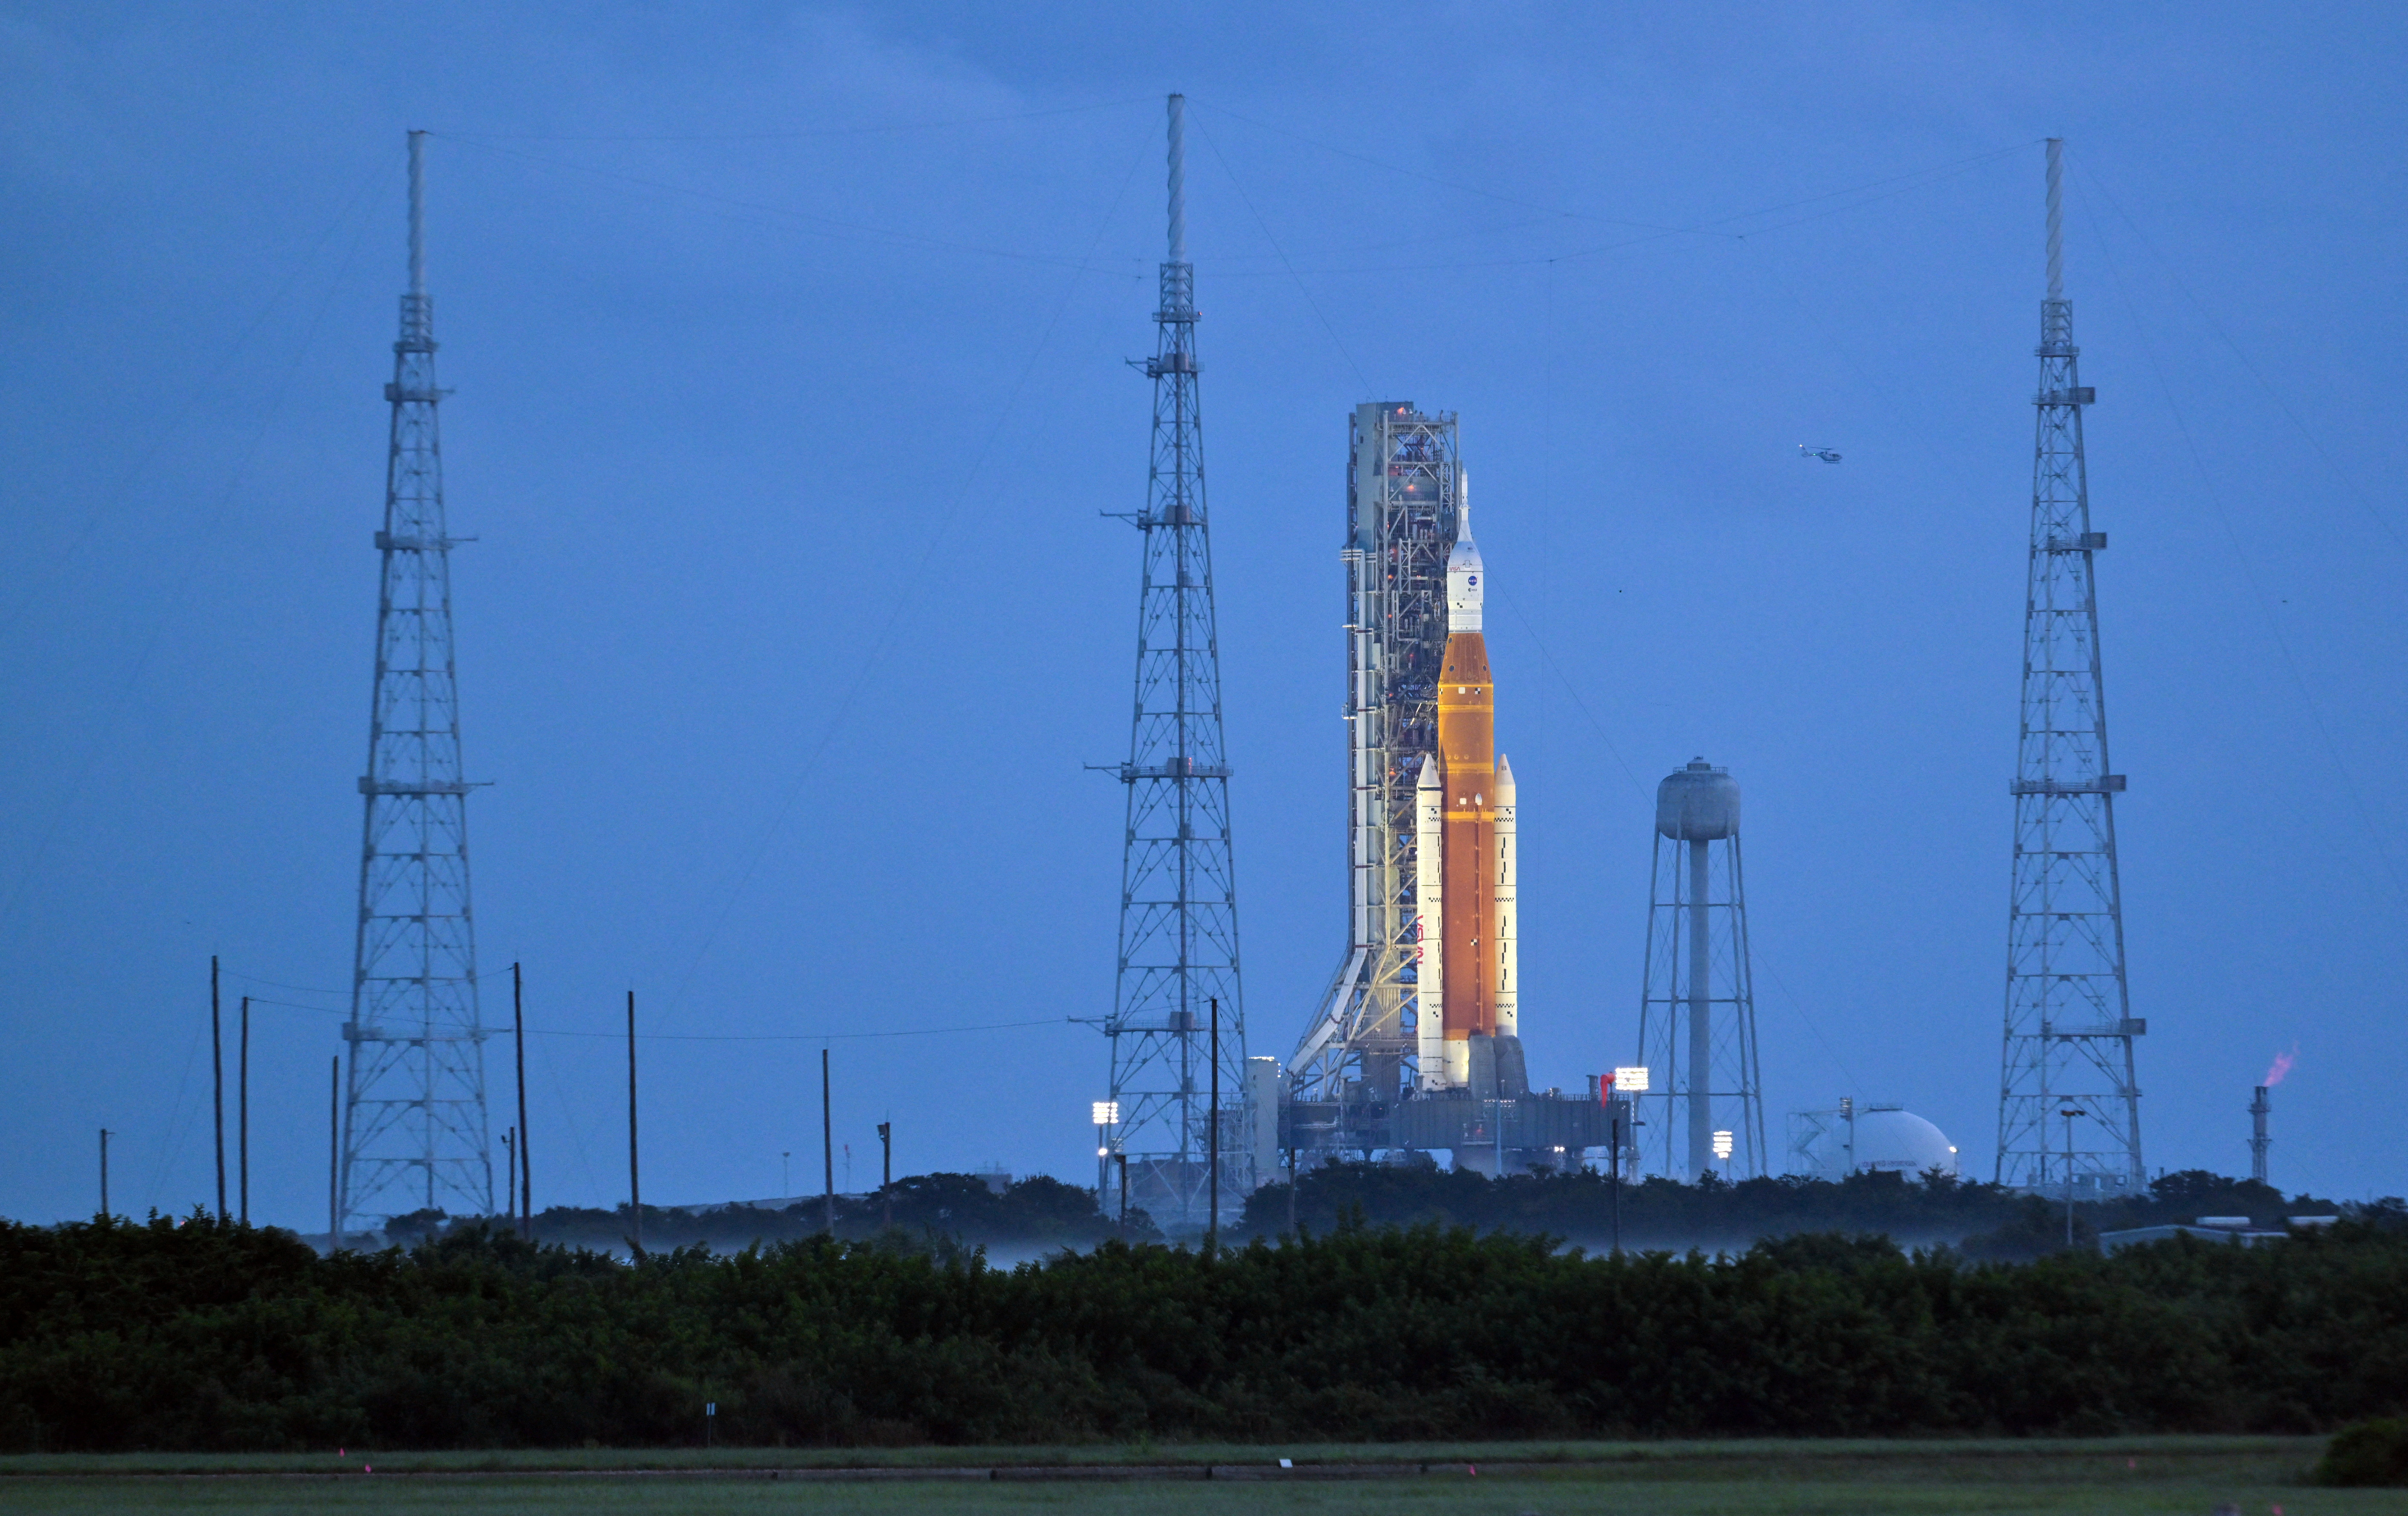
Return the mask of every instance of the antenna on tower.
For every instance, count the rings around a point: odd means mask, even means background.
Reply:
[[[1201,1226],[1222,1198],[1235,1202],[1253,1190],[1252,1144],[1223,1126],[1250,1111],[1244,1094],[1229,1111],[1205,1091],[1248,1091],[1216,626],[1202,456],[1192,267],[1185,260],[1182,95],[1168,101],[1168,259],[1161,266],[1157,352],[1144,366],[1154,386],[1149,499],[1134,521],[1143,536],[1135,707],[1128,759],[1118,769],[1127,795],[1115,1005],[1103,1025],[1110,1048],[1110,1123],[1098,1122],[1107,1149],[1098,1159],[1117,1159],[1122,1206],[1135,1185],[1139,1204],[1169,1225]],[[1214,1039],[1206,1024],[1213,1007],[1223,1034]],[[1212,1165],[1215,1148],[1236,1161]]]
[[[408,294],[422,299],[425,296],[423,219],[423,142],[427,133],[412,129],[408,135]]]
[[[2052,137],[2045,140],[2046,174],[2046,261],[2047,300],[2056,302],[2063,300],[2062,261],[2062,139]]]
[[[1172,265],[1184,265],[1187,262],[1185,239],[1185,217],[1183,174],[1184,95],[1173,93],[1168,99],[1168,262]]]
[[[385,387],[392,415],[383,526],[375,538],[381,564],[367,769],[358,782],[365,810],[351,1010],[343,1034],[349,1046],[332,1233],[337,1239],[353,1230],[353,1216],[440,1208],[456,1213],[490,1214],[494,1194],[464,808],[471,785],[463,779],[448,560],[450,546],[442,490],[433,323],[423,262],[423,131],[408,135],[409,178],[408,291],[402,297],[393,380]]]
[[[2096,392],[2080,384],[2070,303],[2063,295],[2061,247],[2061,138],[2047,143],[2047,298],[2042,302],[2032,509],[2017,768],[2003,1063],[1996,1179],[2000,1182],[2053,1194],[2136,1193],[2145,1185],[2133,1045],[2146,1023],[2129,1013],[2113,800],[2127,785],[2109,761],[2094,562],[2108,536],[2090,528],[2083,417]],[[2065,1115],[2067,1136],[2053,1147],[2046,1123]]]

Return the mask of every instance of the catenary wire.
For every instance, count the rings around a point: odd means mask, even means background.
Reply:
[[[2408,549],[2408,540],[2345,472],[2289,404],[2283,391],[2271,383],[2252,359],[2176,270],[2171,259],[2167,258],[2107,188],[2101,177],[2085,161],[2078,160],[2075,166],[2157,263],[2170,281],[2179,290],[2301,436],[2341,485],[2396,545]]]
[[[2290,648],[2252,559],[2231,522],[2196,437],[2176,397],[2129,289],[2086,198],[2081,206],[2144,355],[2199,478],[2200,486],[2220,525],[2268,633],[2358,817],[2359,822],[2399,896],[2408,901],[2408,887],[2383,839],[2358,785]]]
[[[673,1012],[785,821],[810,775],[817,768],[893,640],[896,631],[927,577],[927,570],[959,514],[1028,385],[1038,363],[1073,299],[1089,265],[1083,260],[1073,271],[1054,308],[956,491],[944,508],[911,573],[904,578],[885,622],[813,751],[796,773],[770,821],[668,1000]],[[1089,248],[1090,259],[1105,236],[1144,157],[1142,152],[1132,164],[1097,226]]]
[[[141,679],[197,579],[189,565],[218,535],[218,531],[283,408],[336,294],[342,287],[373,220],[364,216],[351,245],[310,319],[291,359],[233,473],[186,553],[187,571],[158,602],[158,613],[109,708],[75,771],[66,794],[58,802],[8,893],[0,898],[0,923],[5,922],[38,869],[67,814],[78,802],[96,767],[99,754],[116,722],[122,719]]]
[[[1217,141],[1199,121],[1197,130],[1264,236],[1271,245],[1281,263],[1348,366],[1366,393],[1375,389],[1354,360],[1319,304],[1313,297],[1218,147]]]
[[[1095,249],[1080,259],[955,241],[846,221],[582,164],[543,157],[464,137],[461,144],[533,164],[784,219],[798,223],[818,223],[817,227],[797,224],[794,229],[834,239],[846,233],[943,251],[971,253],[1010,260],[1070,267],[1082,274],[1095,269]]]
[[[438,134],[453,140],[592,142],[721,142],[799,140],[926,131],[940,131],[1128,107],[1150,103],[1154,96],[1140,97],[939,122],[746,133],[701,134],[514,134],[448,131]]]
[[[1076,1019],[1055,1017],[1026,1021],[867,1032],[748,1034],[638,1033],[638,1041],[744,1042],[818,1042],[900,1037],[1072,1024]],[[526,1036],[585,1038],[624,1041],[628,1035],[622,1031],[599,1031],[527,1026]],[[251,1006],[297,1009],[320,1015],[347,1017],[350,1013],[344,1009],[251,996]]]
[[[5,638],[37,600],[43,588],[58,586],[64,567],[122,502],[134,485],[205,403],[221,396],[220,388],[208,382],[179,385],[185,400],[141,453],[85,517],[65,545],[54,555],[44,571],[24,576],[28,587],[6,615],[0,615],[0,638]],[[222,375],[278,308],[322,250],[347,222],[373,185],[389,170],[381,160],[359,176],[351,193],[253,316],[225,344],[208,346],[210,373]]]

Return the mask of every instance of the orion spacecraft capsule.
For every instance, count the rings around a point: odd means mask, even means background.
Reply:
[[[1472,1082],[1471,1038],[1517,1036],[1515,797],[1510,766],[1497,756],[1494,740],[1494,689],[1483,633],[1484,565],[1469,524],[1467,489],[1458,475],[1458,532],[1447,564],[1448,632],[1437,696],[1438,752],[1425,760],[1416,794],[1417,909],[1421,938],[1419,1035],[1420,1086],[1426,1090],[1459,1088]]]

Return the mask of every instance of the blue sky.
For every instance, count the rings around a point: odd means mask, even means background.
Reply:
[[[1927,1114],[1987,1174],[1995,1108],[2045,135],[2069,138],[2068,280],[2083,350],[2113,736],[2149,1164],[2245,1171],[2248,1087],[2296,1045],[2274,1110],[2276,1180],[2344,1197],[2408,1191],[2402,1129],[2403,647],[2403,41],[2396,7],[1481,5],[1022,8],[935,5],[114,7],[17,4],[0,21],[0,443],[13,569],[0,588],[0,1214],[45,1220],[92,1209],[93,1130],[118,1129],[118,1207],[184,1209],[208,1192],[206,961],[218,952],[255,1011],[255,1215],[322,1225],[326,1068],[348,981],[388,373],[402,267],[403,131],[424,127],[452,525],[469,769],[481,961],[527,965],[540,1198],[608,1205],[624,1194],[615,1019],[631,986],[664,1039],[647,1047],[647,1196],[760,1194],[817,1169],[817,1051],[834,1034],[837,1129],[864,1184],[891,1114],[901,1171],[1000,1165],[1085,1180],[1101,1041],[1068,1022],[939,1037],[850,1035],[1093,1016],[1111,1000],[1120,792],[1082,767],[1124,751],[1139,549],[1120,522],[1143,489],[1152,270],[1161,255],[1161,95],[1191,95],[1191,198],[1252,1051],[1284,1054],[1337,958],[1342,926],[1340,547],[1347,411],[1373,397],[1459,411],[1494,586],[1499,737],[1522,785],[1526,1037],[1542,1084],[1626,1061],[1634,1039],[1653,781],[1700,752],[1742,780],[1769,1117],[1853,1094]]]

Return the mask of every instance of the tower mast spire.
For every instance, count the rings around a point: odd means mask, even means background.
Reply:
[[[2095,557],[2108,538],[2090,527],[2082,417],[2095,392],[2081,385],[2062,270],[2062,140],[2046,141],[2046,297],[2042,303],[2034,475],[2019,737],[1997,1180],[2056,1194],[2134,1193],[2145,1184],[2133,1044],[2146,1024],[2129,1013],[2113,800],[2127,785],[2109,762],[2095,579]],[[2049,1122],[2068,1121],[2071,1136],[2052,1144]]]
[[[1199,1225],[1213,1207],[1209,1156],[1220,1113],[1207,1093],[1214,1086],[1209,1016],[1217,1004],[1220,1089],[1247,1090],[1227,784],[1195,345],[1194,274],[1186,256],[1183,171],[1183,96],[1168,101],[1168,257],[1160,268],[1157,351],[1143,366],[1154,386],[1148,500],[1135,522],[1144,540],[1130,755],[1118,770],[1125,789],[1125,852],[1115,1004],[1106,1023],[1113,1122],[1100,1134],[1140,1205],[1168,1224]],[[1241,1156],[1220,1166],[1222,1197],[1234,1200],[1252,1189],[1251,1150],[1224,1126],[1220,1151]]]
[[[385,389],[392,414],[383,528],[375,535],[381,563],[368,756],[363,778],[364,822],[352,1008],[343,1034],[349,1046],[335,1232],[355,1231],[354,1217],[439,1208],[457,1214],[491,1214],[494,1194],[471,910],[460,738],[440,456],[432,312],[424,277],[423,132],[408,133],[408,264],[393,379]]]

